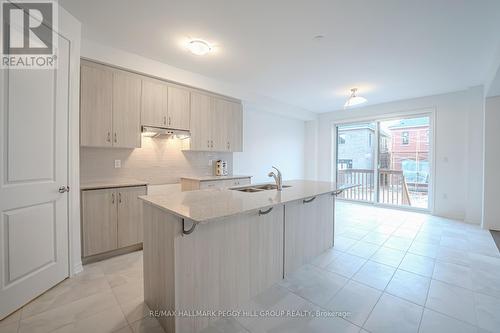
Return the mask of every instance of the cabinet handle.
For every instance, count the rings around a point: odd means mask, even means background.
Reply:
[[[118,202],[121,203],[122,203],[122,198],[121,193],[122,192],[118,193]]]
[[[211,140],[211,148],[215,147],[214,146],[213,140]]]
[[[259,211],[259,216],[268,214],[269,213],[273,210],[273,207],[270,207],[270,208],[264,211],[260,210]]]
[[[164,116],[163,119],[163,124],[166,125],[166,116]]]
[[[171,118],[169,115],[168,120],[168,124],[170,127],[171,123]]]
[[[109,132],[107,132],[107,139],[106,140],[107,142],[111,142],[111,133]]]
[[[315,200],[316,198],[316,196],[312,197],[313,198],[306,200],[308,199],[304,199],[303,201],[304,205],[305,203],[309,203]]]
[[[115,131],[114,136],[114,142],[117,143],[117,134]]]
[[[115,202],[115,195],[116,194],[112,193],[112,204],[116,203]]]
[[[210,140],[207,140],[207,147],[210,148]]]

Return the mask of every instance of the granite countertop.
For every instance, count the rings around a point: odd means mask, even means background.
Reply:
[[[245,175],[233,175],[231,176],[193,176],[181,177],[181,179],[193,180],[200,181],[207,181],[226,180],[237,179],[246,178],[250,178],[253,176]]]
[[[143,186],[148,185],[148,182],[134,179],[111,179],[109,180],[105,180],[85,181],[80,183],[80,188],[81,190],[104,189],[109,188],[124,187]]]
[[[182,192],[179,190],[175,190],[159,194],[140,196],[139,198],[145,202],[177,216],[197,222],[206,222],[239,214],[269,207],[284,203],[303,199],[327,193],[334,192],[338,190],[335,183],[303,180],[294,180],[292,181],[285,181],[283,185],[289,185],[290,187],[285,188],[280,192],[276,190],[267,190],[250,193],[227,189],[211,189]]]

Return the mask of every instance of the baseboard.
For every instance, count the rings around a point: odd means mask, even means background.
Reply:
[[[84,265],[95,262],[111,258],[112,257],[121,255],[133,252],[140,250],[142,250],[143,246],[143,243],[137,244],[122,248],[103,253],[81,258]]]

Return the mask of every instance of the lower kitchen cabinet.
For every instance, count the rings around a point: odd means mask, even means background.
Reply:
[[[119,248],[141,243],[143,239],[142,202],[136,197],[146,194],[146,187],[131,187],[129,188],[121,188],[118,192],[118,224],[117,228],[118,232],[118,246]]]
[[[143,236],[142,225],[142,205],[137,197],[146,194],[146,186],[138,187],[125,187],[106,189],[100,189],[86,190],[82,191],[82,249],[83,257],[87,257],[115,250],[129,246],[142,243]]]
[[[117,220],[116,189],[102,189],[100,190],[90,190],[82,192],[82,235],[83,255],[84,257],[110,251],[117,248]]]
[[[245,176],[229,179],[223,179],[219,180],[215,179],[201,179],[185,178],[181,178],[181,187],[182,191],[187,191],[203,189],[222,189],[234,187],[238,186],[249,185],[251,184],[251,177]]]

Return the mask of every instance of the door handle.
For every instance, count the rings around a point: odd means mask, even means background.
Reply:
[[[61,186],[60,188],[59,186],[58,192],[61,193],[65,193],[70,191],[70,190],[69,186]]]

